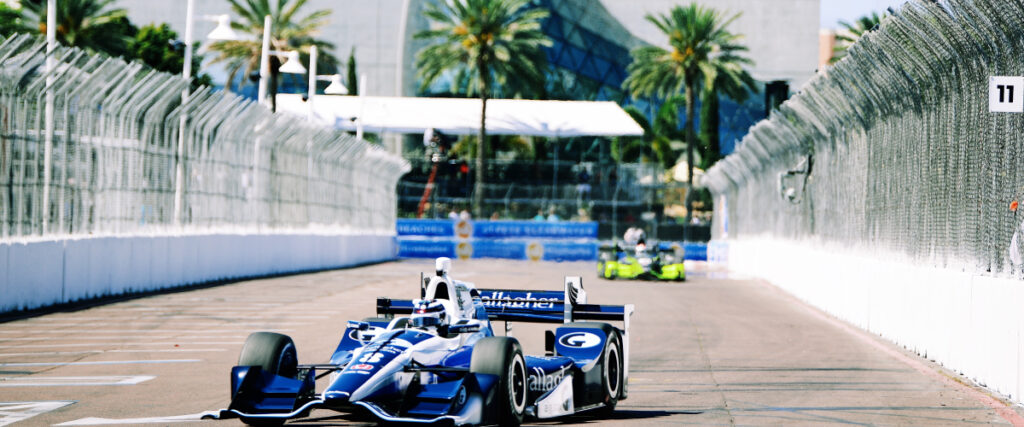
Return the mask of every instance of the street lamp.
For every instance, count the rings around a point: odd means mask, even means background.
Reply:
[[[183,108],[179,123],[179,135],[177,147],[177,160],[175,180],[175,194],[173,210],[173,224],[176,226],[180,225],[183,201],[184,157],[184,142],[187,117]],[[184,40],[184,56],[182,76],[186,84],[182,94],[182,104],[186,103],[190,94],[190,90],[192,75],[192,54],[194,11],[194,0],[188,0],[186,8],[186,24]],[[230,15],[205,15],[199,18],[204,20],[218,22],[217,27],[207,35],[207,39],[216,41],[237,40],[241,38],[231,27]]]
[[[330,95],[348,95],[349,93],[348,89],[343,83],[340,74],[335,74],[330,77],[330,84],[325,88],[324,93]]]
[[[232,29],[230,16],[226,14],[221,15],[207,15],[202,18],[206,19],[215,18],[218,24],[214,30],[207,35],[207,39],[220,41],[235,40],[239,40],[240,36]]]
[[[316,86],[318,81],[330,81],[331,83],[325,89],[324,93],[327,95],[348,95],[348,90],[342,83],[340,74],[336,74],[329,76],[321,76],[317,75],[318,52],[318,47],[314,45],[310,47],[310,60],[308,90],[307,103],[308,111],[307,116],[308,120],[312,122],[314,118],[314,99],[316,95]]]
[[[278,70],[285,73],[300,74],[304,74],[308,71],[302,65],[300,61],[298,52],[294,51],[281,51],[271,50],[271,29],[272,23],[270,15],[266,15],[264,19],[263,38],[261,52],[260,79],[258,97],[258,102],[262,104],[266,102],[268,88],[267,86],[270,75],[270,54],[279,57],[283,56],[287,59]]]
[[[286,59],[279,69],[281,72],[295,74],[304,74],[308,71],[301,63],[299,56],[299,52],[295,51],[271,51],[271,54],[275,54],[279,56],[284,55]]]

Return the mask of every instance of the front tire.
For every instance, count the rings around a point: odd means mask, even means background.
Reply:
[[[297,379],[298,375],[297,350],[291,338],[285,335],[268,332],[257,332],[249,335],[244,344],[238,362],[238,366],[259,366],[263,371],[288,378]],[[263,426],[278,426],[284,424],[285,420],[281,419],[263,419],[242,417],[241,419],[246,425]]]
[[[297,378],[297,351],[292,339],[285,335],[269,332],[257,332],[249,335],[244,344],[238,361],[238,366],[259,366],[266,372],[289,378]]]
[[[487,337],[481,339],[475,344],[471,358],[470,372],[484,374],[495,375],[499,377],[496,393],[492,402],[487,402],[486,406],[496,405],[496,422],[502,426],[519,426],[522,422],[527,404],[527,376],[524,357],[520,345],[516,339],[505,337]]]

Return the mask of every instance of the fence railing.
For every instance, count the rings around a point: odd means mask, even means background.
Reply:
[[[814,240],[904,253],[913,259],[942,266],[975,268],[983,272],[1024,273],[1024,226],[1017,208],[1024,195],[1024,115],[988,112],[989,76],[1024,76],[1024,2],[996,0],[949,0],[937,2],[920,0],[907,3],[854,45],[846,58],[818,75],[768,119],[756,125],[734,153],[709,171],[704,180],[716,196],[716,237],[721,238],[763,236]]]
[[[318,227],[365,232],[394,233],[397,179],[409,168],[408,162],[342,132],[310,125],[295,117],[271,113],[265,108],[233,94],[202,89],[192,92],[183,104],[182,93],[189,86],[182,78],[117,59],[60,46],[54,53],[49,67],[44,43],[35,37],[20,34],[0,43],[0,240],[22,236],[116,234],[233,228],[294,230]]]

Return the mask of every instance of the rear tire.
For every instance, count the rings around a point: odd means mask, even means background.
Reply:
[[[603,360],[602,365],[603,388],[605,392],[605,407],[601,409],[601,412],[607,415],[613,412],[622,393],[623,385],[623,362],[622,343],[621,338],[617,330],[612,329],[602,355]]]
[[[291,338],[285,335],[268,332],[257,332],[249,335],[244,344],[238,362],[238,366],[259,366],[263,371],[284,377],[296,379],[298,375],[297,350]],[[284,424],[285,419],[259,419],[243,417],[241,419],[245,424],[257,426],[278,426]]]
[[[585,329],[600,329],[607,338],[600,361],[602,397],[601,401],[605,406],[596,411],[602,415],[610,415],[614,410],[623,391],[624,385],[623,368],[624,364],[621,335],[617,329],[606,323],[594,322],[572,322],[562,326]]]
[[[522,423],[527,403],[527,375],[525,362],[520,345],[516,339],[505,337],[487,337],[481,339],[475,344],[471,358],[470,372],[475,373],[495,375],[499,377],[498,387],[493,402],[487,402],[486,406],[497,405],[496,414],[498,426],[518,426]]]

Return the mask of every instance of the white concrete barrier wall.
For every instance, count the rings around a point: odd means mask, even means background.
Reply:
[[[41,307],[107,296],[158,290],[223,280],[344,267],[394,259],[397,253],[394,235],[291,234],[202,234],[192,235],[103,237],[5,243],[0,243],[0,313]]]
[[[1019,279],[981,276],[971,273],[969,268],[947,269],[914,265],[903,256],[822,246],[816,243],[769,240],[712,242],[714,255],[710,261],[726,263],[731,271],[765,279],[802,300],[850,323],[882,336],[1019,402],[1024,403],[1024,295],[1024,284]]]

